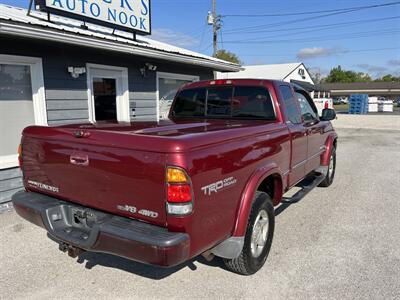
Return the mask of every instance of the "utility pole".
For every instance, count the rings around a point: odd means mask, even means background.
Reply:
[[[222,17],[221,15],[217,15],[216,0],[212,0],[212,12],[208,12],[208,24],[213,26],[213,56],[215,57],[217,53],[218,49],[218,32],[221,28],[221,21]]]
[[[213,56],[215,57],[217,53],[218,44],[217,43],[218,34],[217,29],[217,21],[216,4],[216,0],[212,0],[213,10],[213,46]]]

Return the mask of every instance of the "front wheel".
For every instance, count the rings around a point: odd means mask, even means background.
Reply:
[[[321,187],[329,187],[332,183],[334,179],[336,166],[336,150],[333,146],[330,157],[329,162],[328,170],[326,176],[323,181],[318,185]]]
[[[244,275],[250,275],[256,273],[264,264],[268,256],[272,243],[275,221],[274,209],[271,199],[268,194],[261,192],[256,192],[253,203],[252,209],[249,218],[243,248],[238,258],[232,259],[224,259],[224,263],[228,269],[236,273]]]

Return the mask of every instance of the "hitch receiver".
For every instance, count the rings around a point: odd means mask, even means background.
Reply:
[[[82,254],[82,253],[86,252],[85,250],[75,247],[63,242],[60,242],[59,245],[59,250],[65,253],[66,252],[68,252],[68,256],[72,257],[70,258],[75,258]]]

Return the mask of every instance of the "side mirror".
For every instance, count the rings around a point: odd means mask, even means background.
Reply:
[[[321,120],[324,121],[330,121],[336,119],[336,113],[334,109],[333,109],[325,108],[327,109],[323,109],[322,112]]]

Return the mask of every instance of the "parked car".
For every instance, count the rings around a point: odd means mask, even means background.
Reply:
[[[264,265],[271,248],[275,224],[274,207],[280,204],[282,195],[304,179],[310,181],[298,196],[303,196],[315,186],[328,187],[335,177],[337,137],[330,121],[336,117],[333,109],[325,109],[320,119],[313,101],[306,92],[285,82],[241,79],[196,82],[185,85],[175,97],[168,120],[156,122],[138,122],[120,124],[100,123],[52,127],[32,126],[24,129],[19,155],[25,189],[13,196],[14,207],[20,216],[47,230],[50,236],[60,244],[60,249],[75,257],[85,251],[103,252],[158,266],[172,266],[180,264],[201,254],[208,259],[217,256],[223,258],[228,269],[246,275],[255,273]]]
[[[341,98],[335,98],[334,97],[333,102],[335,105],[346,104],[348,103],[348,99],[343,97],[339,97]]]

